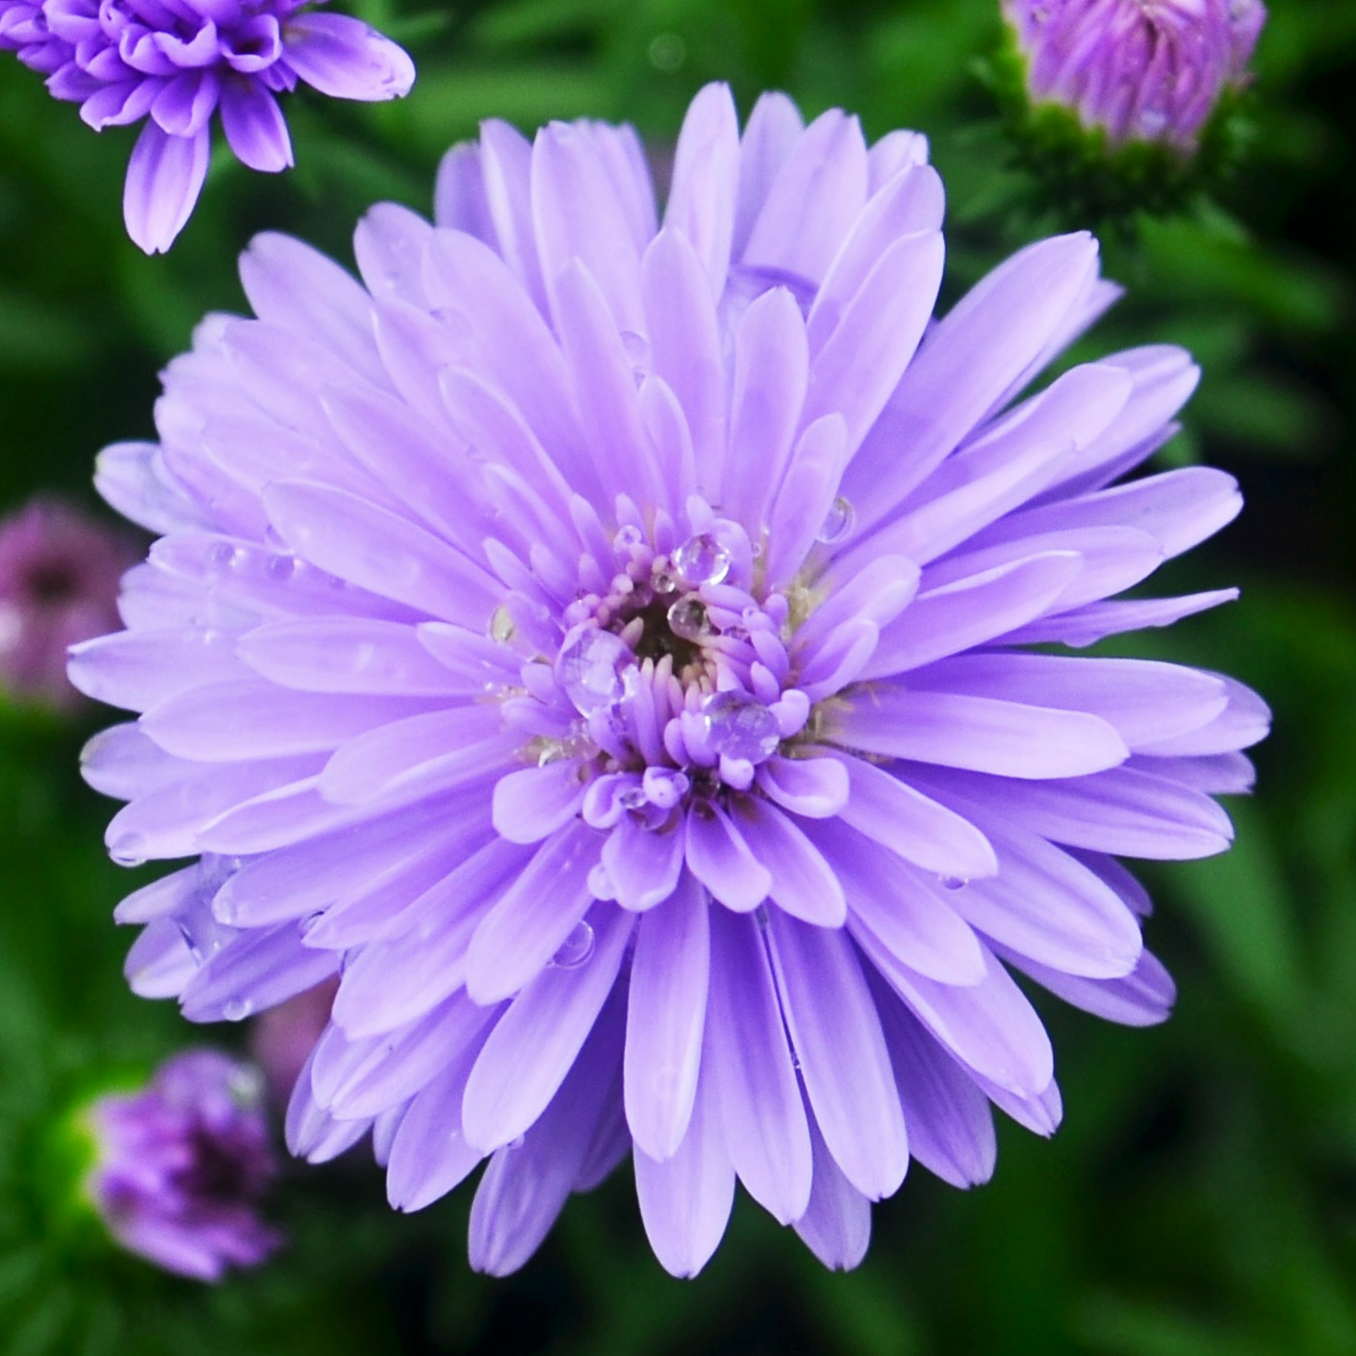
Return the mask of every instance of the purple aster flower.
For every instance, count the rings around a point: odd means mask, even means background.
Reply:
[[[101,634],[118,623],[116,600],[119,577],[136,557],[130,541],[74,507],[55,499],[39,498],[0,522],[0,690],[15,698],[33,700],[62,709],[83,702],[66,677],[66,652],[69,645]]]
[[[1224,92],[1246,82],[1248,63],[1267,14],[1261,0],[1003,0],[1004,12],[1027,59],[1027,87],[1033,102],[1049,102],[1072,109],[1085,127],[1104,129],[1113,146],[1134,140],[1165,143],[1187,153],[1195,148],[1198,133]]]
[[[111,1234],[125,1247],[170,1271],[204,1280],[218,1280],[228,1267],[256,1266],[276,1251],[281,1237],[258,1218],[257,1206],[277,1167],[263,1110],[262,1079],[257,1070],[213,1051],[200,1049],[178,1054],[163,1065],[141,1092],[103,1094],[84,1111],[84,1119],[97,1153],[85,1186]]]
[[[760,99],[741,137],[727,89],[699,93],[683,126],[662,221],[634,133],[592,122],[548,125],[532,143],[497,121],[443,162],[434,225],[393,204],[374,207],[356,231],[361,282],[294,239],[260,236],[241,261],[254,319],[209,318],[166,374],[156,442],[110,447],[96,477],[108,500],[163,537],[125,583],[127,630],[77,649],[71,676],[87,693],[142,715],[93,741],[84,768],[92,785],[128,801],[107,832],[117,861],[201,857],[129,897],[116,916],[145,926],[128,960],[139,993],[176,996],[190,1020],[240,1019],[338,974],[337,998],[288,1109],[290,1147],[319,1161],[370,1132],[397,1208],[424,1207],[489,1159],[470,1215],[473,1264],[502,1274],[526,1261],[566,1201],[631,1155],[643,1219],[660,1262],[679,1275],[698,1271],[723,1235],[736,1181],[832,1265],[854,1265],[867,1246],[870,1202],[897,1190],[911,1156],[958,1186],[986,1179],[994,1163],[991,1103],[1043,1134],[1060,1119],[1050,1042],[1010,968],[1094,1013],[1136,1025],[1164,1018],[1173,984],[1140,940],[1147,896],[1114,855],[1185,859],[1223,850],[1231,827],[1211,795],[1246,790],[1266,708],[1229,678],[1171,664],[1068,654],[1108,635],[1172,622],[1236,594],[1116,597],[1233,518],[1241,501],[1231,476],[1197,467],[1117,483],[1166,441],[1198,375],[1188,355],[1165,345],[1122,352],[1031,389],[1041,369],[1115,298],[1087,234],[1048,239],[1018,252],[937,322],[944,194],[920,136],[896,131],[868,148],[856,119],[832,110],[806,126],[784,95]]]
[[[306,9],[308,0],[0,0],[0,48],[15,51],[22,62],[45,75],[53,97],[81,103],[81,116],[94,130],[148,120],[131,154],[124,194],[124,218],[132,240],[149,254],[167,250],[188,220],[202,187],[209,161],[209,123],[218,110],[226,139],[240,162],[257,171],[278,172],[292,165],[291,141],[275,96],[293,90],[299,80],[334,98],[375,101],[404,96],[413,84],[414,66],[404,50],[356,18]]]

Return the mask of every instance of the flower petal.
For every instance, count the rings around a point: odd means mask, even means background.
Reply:
[[[284,27],[284,52],[287,63],[301,79],[326,96],[363,101],[380,101],[405,96],[416,78],[413,62],[403,49],[360,20],[344,15],[313,11],[289,17]]]
[[[476,1003],[492,1003],[517,993],[549,969],[551,961],[594,903],[587,879],[598,858],[599,845],[596,832],[579,821],[558,831],[542,846],[477,927],[467,955],[467,988]]]
[[[708,1261],[723,1236],[733,1204],[735,1172],[724,1142],[724,1133],[709,1074],[698,1081],[686,1132],[675,1153],[662,1161],[651,1159],[637,1143],[634,1159],[637,1196],[647,1237],[661,1265],[674,1277],[694,1277]]]
[[[264,172],[278,172],[293,165],[292,147],[286,124],[273,94],[257,81],[226,80],[221,95],[221,114],[223,130],[234,153],[247,167]]]
[[[205,180],[209,156],[209,137],[206,125],[190,136],[171,136],[153,122],[147,122],[133,149],[129,163],[123,199],[124,220],[130,237],[145,253],[152,254],[168,250],[190,216]]]
[[[825,721],[825,736],[860,751],[1034,780],[1082,775],[1117,766],[1130,755],[1118,732],[1102,718],[1079,711],[1061,711],[993,698],[881,685],[830,712]]]
[[[705,893],[689,874],[670,898],[640,921],[633,955],[627,1021],[624,1092],[627,1121],[639,1153],[659,1162],[678,1153],[688,1131],[698,1084],[710,969],[709,906]]]
[[[768,935],[781,1004],[814,1119],[835,1162],[855,1188],[871,1200],[892,1195],[903,1181],[908,1161],[908,1141],[883,1034],[852,945],[845,931],[812,927],[777,912],[770,914]]]
[[[464,1132],[469,1143],[488,1151],[510,1143],[535,1123],[565,1079],[611,991],[634,926],[633,916],[606,904],[589,915],[595,944],[586,962],[573,968],[548,967],[519,993],[492,1032],[468,1080],[463,1108]]]
[[[723,1123],[726,1150],[737,1174],[751,1195],[784,1224],[799,1218],[808,1206],[812,1173],[812,1151],[803,1107],[767,955],[756,921],[721,910],[711,910],[712,969],[708,1019],[710,1038],[703,1065],[709,1067]]]

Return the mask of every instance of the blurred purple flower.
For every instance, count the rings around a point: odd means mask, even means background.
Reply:
[[[80,648],[71,675],[86,693],[144,715],[91,743],[84,770],[92,785],[126,800],[106,839],[119,862],[204,856],[122,902],[118,920],[146,925],[127,962],[138,993],[177,997],[190,1020],[239,1019],[339,975],[338,995],[288,1109],[290,1147],[320,1161],[371,1132],[396,1207],[422,1208],[489,1159],[470,1218],[473,1264],[502,1274],[528,1259],[572,1191],[589,1189],[629,1154],[654,1251],[678,1275],[699,1271],[722,1237],[736,1181],[832,1265],[854,1265],[867,1247],[871,1201],[897,1190],[911,1155],[958,1186],[986,1179],[995,1159],[990,1103],[1044,1134],[1061,1115],[1049,1038],[1009,965],[1080,1007],[1131,1025],[1164,1018],[1173,983],[1140,941],[1146,894],[1111,854],[1186,859],[1224,850],[1232,829],[1211,795],[1246,790],[1267,709],[1232,680],[1170,664],[1049,652],[1213,608],[1236,592],[1111,600],[1231,520],[1241,500],[1228,474],[1194,467],[1115,484],[1169,439],[1198,371],[1181,349],[1148,346],[1075,368],[1031,394],[1037,374],[1116,298],[1086,233],[1040,241],[1002,264],[938,322],[943,192],[919,135],[896,131],[868,149],[856,119],[832,110],[807,127],[785,96],[761,98],[741,136],[727,89],[700,92],[683,126],[662,227],[640,144],[628,128],[552,123],[531,143],[498,121],[443,161],[434,226],[394,204],[374,207],[356,231],[361,283],[296,240],[258,237],[240,267],[257,319],[210,318],[167,372],[156,414],[162,442],[108,448],[96,478],[108,501],[163,537],[125,583],[128,630]]]
[[[1102,127],[1113,145],[1135,140],[1167,143],[1186,153],[1194,149],[1198,133],[1223,93],[1246,82],[1248,62],[1267,15],[1261,0],[1004,0],[1004,12],[1027,59],[1027,86],[1032,101],[1058,103],[1073,111],[1086,128]]]
[[[170,1271],[203,1280],[216,1281],[228,1267],[252,1267],[267,1259],[280,1244],[280,1235],[258,1218],[257,1204],[278,1169],[263,1108],[260,1072],[212,1050],[195,1050],[179,1054],[163,1064],[143,1091],[132,1093],[106,1093],[95,1100],[84,1114],[98,1155],[88,1179],[88,1192],[110,1232],[123,1246]]]
[[[305,9],[309,0],[0,0],[0,48],[16,51],[21,61],[48,76],[47,85],[54,97],[81,103],[81,117],[96,130],[149,118],[131,154],[124,194],[124,216],[131,239],[149,254],[167,250],[189,218],[202,187],[209,161],[211,117],[219,111],[226,139],[239,160],[252,169],[277,173],[293,164],[290,138],[275,96],[292,90],[299,80],[334,98],[377,102],[405,95],[414,81],[414,66],[404,50],[356,18]]]
[[[130,540],[70,505],[51,498],[39,498],[0,522],[0,692],[66,709],[83,701],[66,677],[66,653],[68,646],[103,633],[119,623],[116,599],[121,574],[136,558]]]
[[[251,1056],[264,1072],[271,1091],[280,1104],[286,1104],[311,1051],[327,1026],[338,985],[337,979],[331,978],[261,1013],[253,1020],[249,1043]]]

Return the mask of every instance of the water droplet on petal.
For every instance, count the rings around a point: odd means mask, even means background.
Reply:
[[[710,730],[710,743],[715,752],[732,759],[742,759],[752,763],[761,762],[777,750],[781,737],[778,720],[771,710],[748,693],[731,690],[716,693],[706,700],[702,709]]]
[[[952,876],[943,876],[939,878],[940,883],[944,889],[955,891],[964,888],[968,883],[965,879]]]
[[[709,634],[711,627],[705,606],[700,599],[691,594],[677,600],[667,611],[667,620],[670,628],[676,636],[691,641],[696,641]]]
[[[855,510],[848,499],[840,496],[834,500],[817,534],[817,541],[826,544],[833,544],[842,540],[852,529],[855,524]]]
[[[654,570],[651,581],[651,585],[655,593],[662,594],[670,594],[677,588],[677,581],[673,574],[663,568]]]
[[[593,954],[595,942],[593,928],[585,921],[579,921],[553,957],[552,963],[555,967],[563,969],[573,969],[585,964]]]
[[[210,916],[204,919],[202,910],[196,909],[189,914],[175,918],[175,922],[183,941],[194,961],[200,964],[219,951],[222,943],[213,926]]]
[[[644,541],[644,536],[641,530],[633,524],[627,524],[619,528],[613,539],[614,547],[624,551],[642,545]]]
[[[108,845],[109,855],[116,864],[128,867],[142,866],[148,858],[148,841],[141,833],[131,832],[122,835],[115,839]]]
[[[652,1096],[658,1101],[668,1103],[676,1098],[680,1084],[680,1072],[675,1066],[664,1066],[651,1074],[650,1081]]]
[[[295,571],[297,562],[293,556],[275,555],[268,558],[265,565],[265,573],[273,582],[282,583],[290,579]]]
[[[556,663],[557,679],[576,710],[585,715],[605,710],[618,704],[634,692],[639,677],[635,655],[617,635],[586,625],[567,638]]]
[[[587,737],[579,734],[573,734],[560,739],[542,738],[537,745],[538,751],[537,766],[546,766],[559,762],[584,756],[588,753],[590,745]]]
[[[1141,112],[1138,119],[1140,130],[1149,137],[1156,137],[1164,131],[1169,121],[1168,114],[1161,109],[1149,108]]]
[[[624,809],[632,811],[642,809],[650,802],[645,790],[638,786],[631,786],[622,790],[617,797],[618,802]]]
[[[627,358],[635,368],[648,369],[651,361],[651,351],[649,342],[644,335],[632,330],[624,330],[620,335],[622,346]]]
[[[519,1135],[509,1142],[504,1146],[507,1150],[512,1151],[519,1150],[524,1146],[525,1140],[525,1136]]]
[[[220,542],[213,545],[210,550],[209,557],[212,563],[219,567],[228,567],[233,564],[237,554],[236,548],[226,542]]]
[[[304,938],[312,932],[326,916],[326,910],[315,910],[302,919],[299,925],[300,935]]]
[[[239,1022],[250,1016],[254,1010],[254,1004],[252,1000],[244,998],[233,998],[223,1003],[222,1014],[225,1020],[232,1022]]]
[[[501,605],[495,611],[490,620],[488,631],[491,638],[499,643],[506,643],[513,638],[516,628],[510,612],[506,605]]]
[[[680,578],[691,587],[699,587],[705,584],[717,584],[724,580],[730,568],[731,555],[727,548],[711,533],[702,533],[688,539],[675,550],[672,556],[672,563]]]
[[[462,312],[450,307],[441,307],[431,310],[430,315],[439,323],[445,339],[463,345],[474,338],[475,330],[469,318]]]

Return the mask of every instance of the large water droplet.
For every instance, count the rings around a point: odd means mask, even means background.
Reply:
[[[573,755],[567,747],[566,741],[545,738],[540,741],[538,748],[537,766],[544,767],[565,760]]]
[[[574,969],[586,963],[593,953],[595,942],[593,928],[585,921],[579,921],[553,957],[552,963],[555,967],[563,969]]]
[[[703,703],[703,712],[710,726],[710,743],[715,752],[733,759],[743,759],[757,764],[775,752],[779,745],[781,737],[777,719],[771,710],[752,696],[741,691],[731,690],[716,693]]]
[[[294,557],[287,555],[272,555],[265,561],[265,573],[273,581],[279,583],[285,582],[291,578],[295,572],[297,563]]]
[[[222,1014],[225,1020],[232,1022],[242,1021],[253,1013],[255,1005],[252,1000],[245,998],[232,998],[223,1003]]]
[[[650,344],[644,335],[632,330],[624,330],[620,336],[624,352],[634,368],[645,370],[649,368],[651,360]]]
[[[711,533],[701,533],[688,539],[673,552],[672,563],[678,575],[685,583],[694,588],[707,584],[717,584],[724,580],[730,568],[731,555],[727,548]]]
[[[174,914],[174,921],[192,957],[200,964],[212,958],[228,943],[240,934],[238,929],[219,920],[213,912],[212,903],[215,886],[199,891]]]
[[[817,541],[826,544],[833,544],[842,540],[852,529],[855,523],[855,510],[848,499],[840,496],[834,500],[817,534]]]
[[[516,628],[510,612],[506,605],[500,605],[491,616],[488,630],[491,638],[499,643],[506,643],[513,638]]]
[[[148,860],[149,843],[145,836],[136,832],[129,832],[119,836],[110,842],[108,846],[109,855],[116,864],[128,867],[142,866]]]
[[[667,613],[667,621],[672,632],[679,637],[691,641],[697,641],[710,633],[711,627],[705,606],[699,598],[693,595],[687,595],[671,605]]]
[[[586,625],[567,638],[556,663],[557,679],[576,710],[585,715],[605,710],[618,704],[633,693],[638,679],[638,669],[634,653],[617,635]]]

